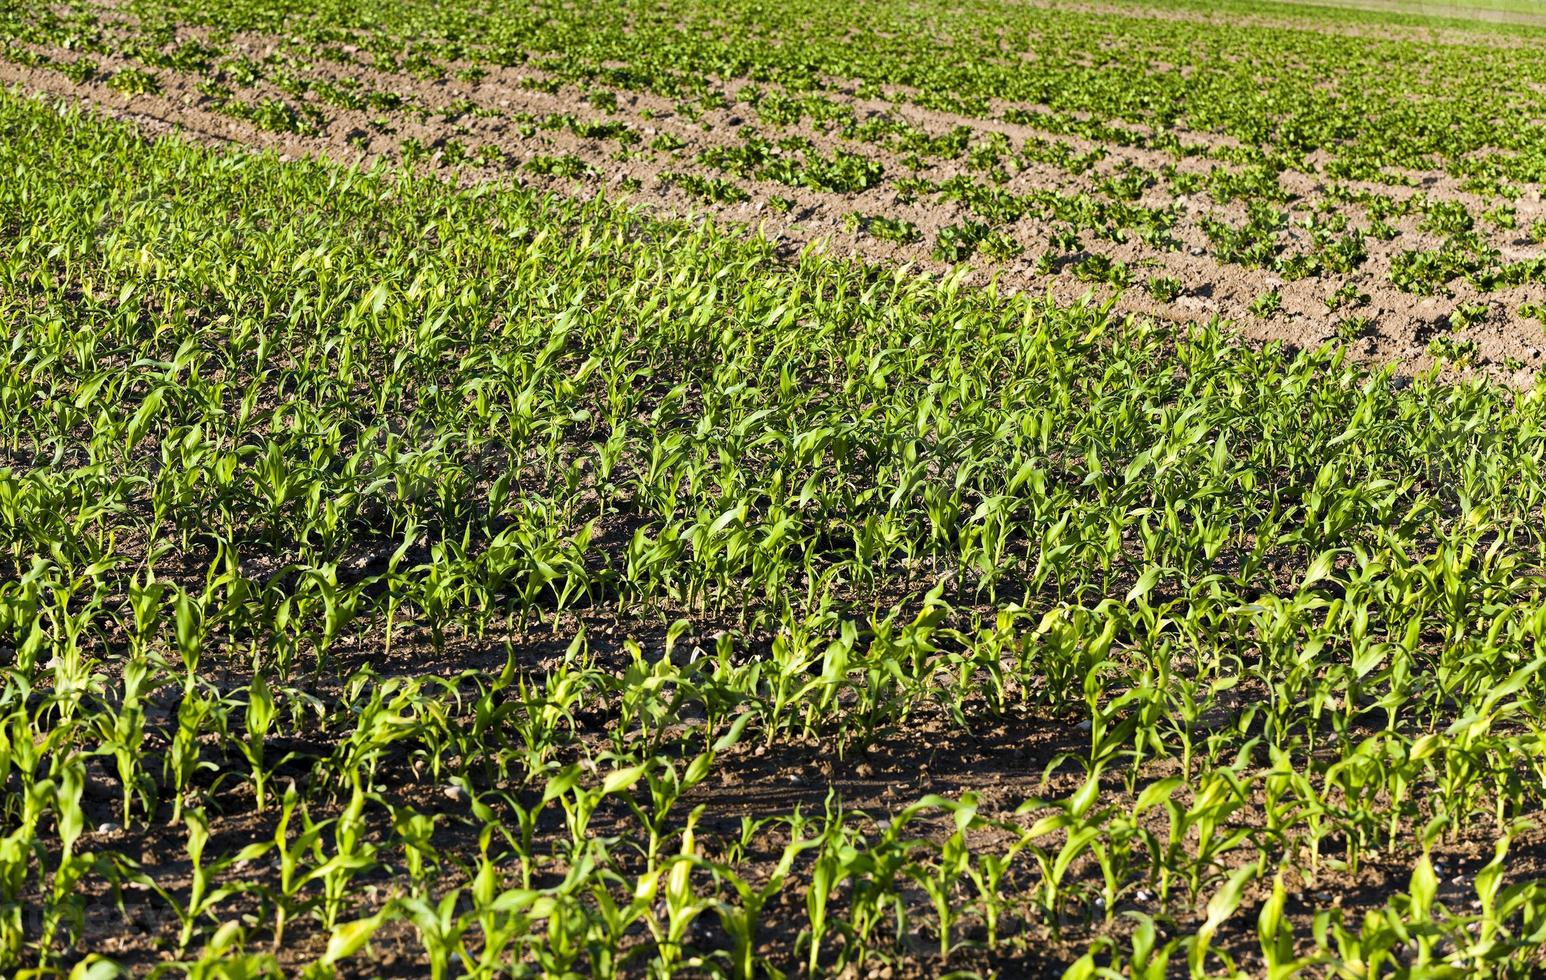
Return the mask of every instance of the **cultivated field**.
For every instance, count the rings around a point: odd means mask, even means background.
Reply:
[[[801,976],[1531,976],[1546,958],[1546,390],[1546,31],[1517,0],[1486,21],[1303,3],[714,0],[631,2],[15,0],[0,5],[0,872],[0,969],[30,976]]]

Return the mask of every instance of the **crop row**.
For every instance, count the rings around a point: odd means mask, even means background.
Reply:
[[[1,95],[0,314],[11,333],[0,362],[1,764],[0,937],[9,963],[67,970],[112,910],[127,966],[325,973],[392,952],[439,972],[821,972],[894,961],[993,969],[1045,956],[1077,975],[1392,966],[1527,972],[1543,938],[1540,882],[1508,871],[1541,807],[1542,400],[1477,383],[1400,385],[1350,366],[1339,347],[1298,356],[1243,348],[1216,328],[1183,329],[806,255],[787,263],[766,242],[653,219],[613,204],[199,148]],[[859,774],[927,737],[943,743],[930,780],[895,771],[889,798]],[[994,793],[965,759],[994,728],[1027,742]],[[1367,906],[1338,911],[1323,890],[1392,867],[1398,882]],[[803,788],[781,804],[739,789],[762,778]],[[794,767],[797,744],[838,762],[827,776]]]
[[[224,11],[215,23],[186,11],[145,4],[108,11],[87,5],[12,19],[8,57],[131,94],[155,94],[173,79],[188,79],[200,106],[268,130],[324,138],[343,148],[443,166],[506,169],[549,186],[602,185],[719,208],[760,201],[791,224],[810,218],[818,233],[842,219],[858,243],[886,241],[912,249],[915,258],[1018,268],[1035,288],[1066,278],[1120,291],[1138,283],[1166,315],[1180,315],[1176,300],[1210,287],[1176,277],[1190,253],[1248,270],[1256,289],[1220,313],[1272,320],[1284,304],[1276,283],[1311,280],[1334,312],[1342,297],[1376,294],[1370,311],[1341,315],[1337,332],[1350,339],[1381,329],[1381,310],[1410,296],[1450,295],[1455,332],[1440,327],[1429,351],[1444,359],[1473,361],[1477,327],[1530,335],[1543,277],[1532,259],[1504,258],[1546,233],[1546,219],[1524,189],[1535,178],[1520,150],[1504,162],[1469,149],[1396,153],[1384,142],[1372,161],[1360,142],[1275,137],[1257,122],[1225,121],[1217,105],[1157,122],[1116,100],[1074,108],[1040,92],[973,100],[965,80],[923,89],[878,68],[806,78],[749,64],[702,84],[679,78],[631,47],[651,19],[628,20],[622,41],[590,23],[591,47],[559,43],[562,15],[518,28],[526,53],[489,46],[490,23],[461,24],[437,59],[404,44],[400,32],[430,30],[414,6],[394,5],[364,29],[341,15],[322,25],[304,10]],[[1502,68],[1493,59],[1530,60],[1535,49],[1524,43],[1505,48],[1456,47],[1486,54],[1425,102],[1423,130],[1458,131],[1461,94]],[[1048,60],[1036,39],[1053,36],[1084,58],[1128,18],[1090,18],[1077,30],[1056,13],[1038,10],[1027,43],[1052,77],[1074,69]],[[516,82],[541,95],[560,91],[584,100],[581,112],[530,112],[499,107]],[[1184,20],[1145,23],[1155,45],[1195,41],[1200,25]],[[1413,193],[1402,185],[1442,164],[1460,189]],[[1352,43],[1328,28],[1312,44],[1322,59]],[[1421,85],[1406,77],[1386,84],[1415,98],[1439,69],[1430,67]],[[1494,114],[1486,146],[1507,145],[1511,134]],[[776,46],[747,48],[757,59],[782,58],[790,36]],[[616,43],[630,49],[595,62],[589,52]],[[1290,304],[1292,317],[1318,316],[1300,300]],[[1193,53],[1182,74],[1191,79],[1202,69]],[[282,42],[239,31],[276,31]]]

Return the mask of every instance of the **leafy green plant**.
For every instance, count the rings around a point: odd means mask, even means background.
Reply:
[[[155,95],[161,91],[161,86],[155,75],[139,69],[125,68],[115,72],[107,80],[108,86],[128,95]]]
[[[1282,310],[1282,293],[1276,290],[1271,290],[1259,295],[1250,305],[1251,312],[1258,317],[1269,318]]]
[[[1173,277],[1165,276],[1151,276],[1145,283],[1145,289],[1151,297],[1160,302],[1166,303],[1173,302],[1183,294],[1184,290],[1183,284]]]

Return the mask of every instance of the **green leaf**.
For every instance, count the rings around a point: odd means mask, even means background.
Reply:
[[[1138,815],[1162,803],[1171,797],[1183,783],[1181,776],[1169,776],[1151,783],[1140,793],[1133,807],[1133,815]]]
[[[163,389],[158,387],[152,389],[141,403],[125,431],[125,453],[131,452],[143,438],[157,413],[161,410],[164,400]]]
[[[601,795],[605,796],[628,789],[635,785],[643,775],[647,768],[646,764],[641,764],[613,771],[606,776],[601,787]]]
[[[1152,590],[1160,579],[1163,570],[1158,566],[1150,566],[1140,577],[1133,587],[1127,593],[1124,600],[1125,604],[1131,604],[1146,597]]]
[[[1409,884],[1409,890],[1414,914],[1424,921],[1429,918],[1437,892],[1438,880],[1430,859],[1429,854],[1425,852],[1414,867]]]
[[[335,927],[330,937],[323,958],[324,963],[331,966],[354,955],[363,947],[381,926],[385,919],[385,912],[380,912],[375,915],[345,923]]]

